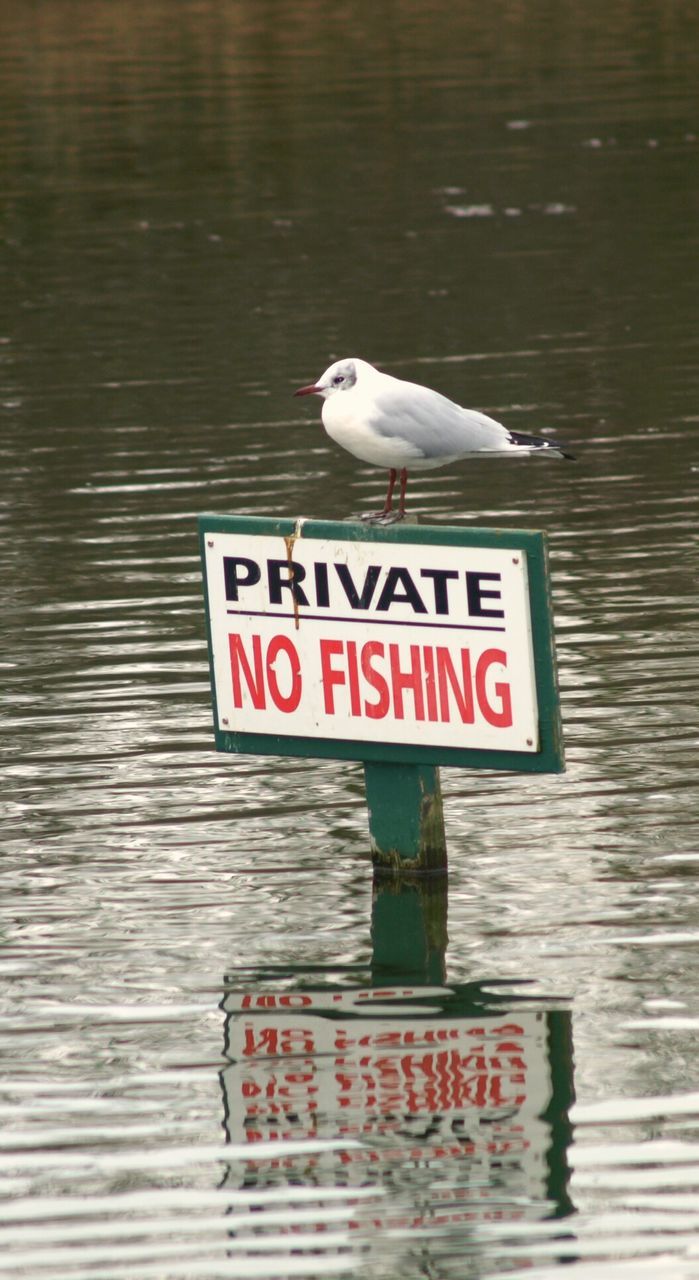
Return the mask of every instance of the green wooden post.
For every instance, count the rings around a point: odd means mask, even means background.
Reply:
[[[434,765],[365,762],[365,780],[372,853],[375,866],[404,871],[444,872],[448,866],[439,771]]]

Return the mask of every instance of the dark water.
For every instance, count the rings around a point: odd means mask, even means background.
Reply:
[[[673,2],[346,5],[49,0],[0,10],[1,213],[0,364],[3,774],[1,1092],[0,1275],[67,1280],[228,1276],[547,1277],[567,1266],[579,1280],[699,1276],[698,1040],[699,842],[697,595],[697,251],[699,27],[695,5]],[[422,521],[544,528],[550,539],[568,770],[558,778],[443,772],[450,862],[448,893],[372,882],[362,776],[356,765],[216,756],[212,741],[195,515],[201,511],[341,517],[376,503],[385,479],[335,448],[292,389],[350,353],[431,385],[526,432],[550,426],[579,455],[576,464],[463,465],[416,478],[411,499]]]

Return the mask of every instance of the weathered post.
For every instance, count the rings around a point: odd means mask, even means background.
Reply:
[[[447,853],[439,770],[434,766],[426,765],[367,762],[364,767],[372,856],[376,866],[397,871],[445,872],[447,867]]]

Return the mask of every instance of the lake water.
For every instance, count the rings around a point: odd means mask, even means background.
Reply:
[[[0,16],[1,298],[0,308],[2,773],[0,1276],[73,1280],[251,1277],[552,1277],[564,1268],[578,1280],[699,1277],[699,683],[697,575],[699,16],[680,0],[381,5],[286,2],[47,0],[39,6],[5,3]],[[465,463],[415,478],[408,496],[422,523],[544,529],[549,536],[567,764],[560,777],[442,771],[449,857],[448,885],[373,883],[361,765],[215,754],[195,520],[198,512],[343,518],[380,501],[386,478],[337,449],[320,429],[318,404],[290,398],[335,357],[356,354],[530,432],[546,427],[570,444],[577,462]]]

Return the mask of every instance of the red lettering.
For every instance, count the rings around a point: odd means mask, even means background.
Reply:
[[[332,715],[335,711],[334,695],[333,690],[335,685],[343,685],[345,681],[345,675],[343,671],[335,670],[331,664],[332,657],[341,654],[343,650],[343,641],[320,639],[321,672],[325,713]]]
[[[347,649],[351,715],[356,716],[361,716],[361,704],[359,690],[359,685],[357,651],[356,643],[353,641],[347,641]]]
[[[506,668],[507,656],[503,650],[487,649],[479,658],[476,666],[475,685],[479,708],[485,720],[494,727],[504,728],[512,725],[512,711],[510,687],[508,683],[498,682],[494,684],[494,694],[500,705],[495,706],[489,701],[486,683],[488,672],[491,666],[496,664]]]
[[[367,682],[379,696],[377,701],[373,703],[365,702],[364,707],[366,715],[370,718],[377,719],[385,717],[389,709],[390,704],[388,684],[383,675],[372,666],[373,657],[384,658],[384,644],[378,641],[370,641],[362,647],[361,658],[361,664],[362,672]]]
[[[297,709],[301,698],[302,688],[300,661],[298,653],[292,641],[284,635],[276,635],[270,642],[267,650],[266,661],[266,673],[269,692],[276,707],[287,715]],[[276,670],[276,663],[280,653],[284,653],[288,661],[291,678],[291,685],[288,695],[283,695],[280,690]]]
[[[436,681],[434,659],[434,651],[430,646],[426,646],[423,652],[423,660],[425,671],[425,691],[427,702],[427,709],[428,719],[433,722],[438,720],[437,688]]]
[[[449,687],[454,696],[461,721],[465,724],[472,724],[474,720],[474,709],[471,682],[470,654],[468,649],[461,649],[462,674],[460,682],[453,664],[450,653],[446,648],[440,646],[436,649],[440,710],[441,720],[449,722],[451,718],[449,702]]]
[[[296,711],[300,701],[302,692],[302,681],[299,655],[292,641],[283,635],[277,635],[270,640],[263,663],[262,639],[258,634],[251,636],[252,665],[241,634],[231,633],[229,637],[233,703],[236,708],[242,708],[245,694],[249,696],[252,706],[257,710],[266,710],[266,686],[275,706],[286,714]],[[277,664],[280,654],[287,658],[289,668],[288,693],[282,692],[277,674]]]
[[[252,639],[254,674],[248,662],[241,636],[233,632],[229,637],[229,642],[234,706],[241,709],[243,702],[241,671],[244,678],[254,709],[265,710],[265,696],[260,635],[254,635]]]
[[[375,639],[362,643],[329,638],[319,639],[319,654],[325,715],[346,714],[380,720],[392,714],[398,722],[404,720],[473,724],[477,711],[491,727],[506,728],[513,724],[511,684],[493,668],[507,669],[507,653],[499,649],[486,649],[475,662],[474,671],[468,647],[454,652],[445,646],[385,644]],[[264,710],[266,694],[277,709],[287,714],[296,710],[302,697],[302,679],[299,655],[292,641],[283,635],[274,636],[265,653],[259,636],[252,636],[252,649],[245,650],[240,636],[230,635],[230,644],[234,705],[239,709],[246,697],[256,709]],[[279,658],[287,660],[288,671],[282,662],[283,680],[278,679],[276,667]],[[406,704],[407,693],[413,701]]]
[[[415,715],[415,720],[424,720],[424,707],[422,683],[422,674],[419,645],[410,645],[410,667],[408,671],[400,671],[400,650],[398,644],[389,644],[391,678],[395,718],[404,720],[403,697],[404,689],[410,689],[413,695]]]

